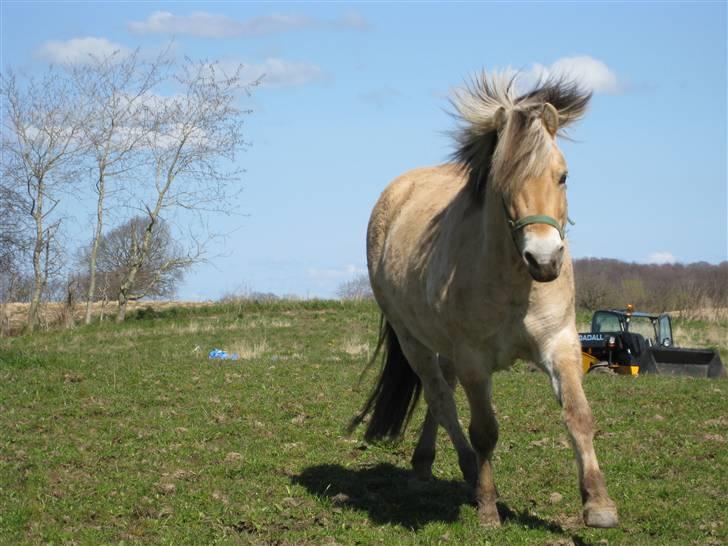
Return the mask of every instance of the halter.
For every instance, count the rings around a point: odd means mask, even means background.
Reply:
[[[566,226],[560,223],[553,217],[546,215],[531,215],[515,220],[511,219],[507,206],[503,200],[503,205],[508,225],[511,229],[512,235],[515,243],[517,231],[530,224],[545,224],[554,227],[559,233],[561,240],[564,240]],[[571,225],[575,225],[575,222],[567,216],[567,222]]]

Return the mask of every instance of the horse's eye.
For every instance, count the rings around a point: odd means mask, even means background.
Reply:
[[[567,180],[567,173],[564,173],[561,177],[559,181],[560,186],[561,185],[565,185]]]

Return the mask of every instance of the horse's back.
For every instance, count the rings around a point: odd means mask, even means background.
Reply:
[[[432,222],[452,200],[465,183],[465,179],[461,169],[457,165],[446,164],[437,166],[413,169],[394,179],[383,191],[372,212],[369,223],[367,235],[367,255],[370,273],[374,276],[381,261],[387,240],[393,229],[397,231],[397,246],[413,248],[412,245],[421,238]]]

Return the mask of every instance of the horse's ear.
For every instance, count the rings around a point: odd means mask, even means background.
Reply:
[[[543,108],[542,115],[542,120],[545,127],[551,136],[555,137],[559,127],[559,113],[553,105],[549,103],[545,103]]]
[[[500,131],[505,125],[507,121],[507,114],[505,108],[502,106],[498,108],[493,116],[493,122],[497,131]]]

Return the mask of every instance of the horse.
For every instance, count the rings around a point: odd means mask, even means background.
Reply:
[[[552,78],[537,84],[529,91],[518,95],[516,78],[479,73],[450,97],[459,123],[453,134],[456,146],[451,163],[412,170],[393,180],[382,193],[372,211],[367,230],[367,262],[372,291],[382,313],[378,348],[383,363],[378,380],[360,412],[350,421],[349,430],[366,421],[365,440],[400,439],[423,391],[428,409],[411,461],[415,479],[431,480],[438,426],[445,428],[456,450],[461,471],[477,502],[479,522],[488,527],[501,525],[491,459],[498,437],[498,423],[491,404],[492,373],[509,368],[517,358],[534,362],[549,375],[576,458],[584,524],[608,529],[618,525],[617,507],[610,497],[593,447],[594,425],[592,413],[583,390],[580,345],[575,324],[575,294],[572,263],[565,231],[567,220],[567,165],[555,139],[584,114],[592,94],[571,81]],[[467,439],[459,422],[453,394],[458,382],[464,387],[471,413]]]

